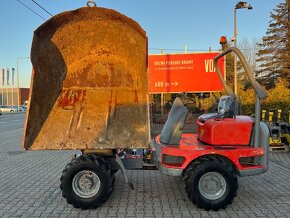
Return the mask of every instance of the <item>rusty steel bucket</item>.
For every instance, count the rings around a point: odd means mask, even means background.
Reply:
[[[143,29],[133,20],[113,10],[96,7],[87,7],[58,14],[40,26],[34,33],[31,54],[31,59],[34,71],[32,77],[29,105],[24,128],[23,145],[25,149],[34,150],[54,149],[58,150],[69,149],[105,149],[128,148],[146,148],[149,143],[150,132],[148,118],[147,51],[147,37]]]

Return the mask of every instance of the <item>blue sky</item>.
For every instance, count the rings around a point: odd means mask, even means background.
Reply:
[[[119,0],[96,0],[98,6],[114,9],[130,17],[138,22],[147,33],[149,40],[149,53],[153,53],[160,52],[155,48],[172,49],[181,49],[179,50],[165,50],[165,52],[172,53],[181,52],[186,44],[189,51],[204,51],[211,47],[214,51],[220,47],[219,42],[220,36],[224,35],[229,38],[233,37],[234,19],[234,6],[239,1],[223,0]],[[15,0],[1,0],[0,27],[0,69],[16,67],[17,57],[29,57],[33,33],[36,28],[45,21],[33,13]],[[242,9],[237,11],[238,42],[241,38],[255,39],[260,39],[266,33],[270,19],[270,13],[282,0],[252,0],[248,2],[253,6],[253,10]],[[86,0],[35,0],[41,5],[54,15],[66,11],[86,6]],[[29,59],[20,59],[19,63],[20,87],[29,87],[32,67]],[[51,17],[43,11],[30,0],[20,0],[47,20]]]

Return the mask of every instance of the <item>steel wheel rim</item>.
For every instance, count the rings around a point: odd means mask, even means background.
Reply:
[[[78,172],[74,177],[72,183],[72,187],[74,191],[76,194],[77,195],[82,198],[90,198],[94,196],[99,192],[100,186],[100,180],[96,173],[92,172],[94,171],[86,170],[85,170]]]
[[[225,194],[226,190],[226,181],[225,179],[220,173],[216,172],[208,172],[201,177],[198,184],[199,191],[202,196],[210,200],[216,200],[220,198]]]

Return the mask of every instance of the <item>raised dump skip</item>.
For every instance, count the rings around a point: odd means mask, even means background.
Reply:
[[[31,51],[31,59],[34,70],[28,111],[25,124],[23,142],[24,148],[33,150],[54,149],[103,149],[126,148],[147,148],[149,141],[147,79],[147,41],[146,34],[140,26],[133,20],[113,10],[95,7],[86,7],[56,15],[42,25],[35,31]]]

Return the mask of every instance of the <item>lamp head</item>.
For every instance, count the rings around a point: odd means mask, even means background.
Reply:
[[[247,3],[249,2],[245,2],[241,1],[239,2],[235,5],[235,9],[239,9],[248,8],[246,9],[250,10],[254,8],[249,4]]]

